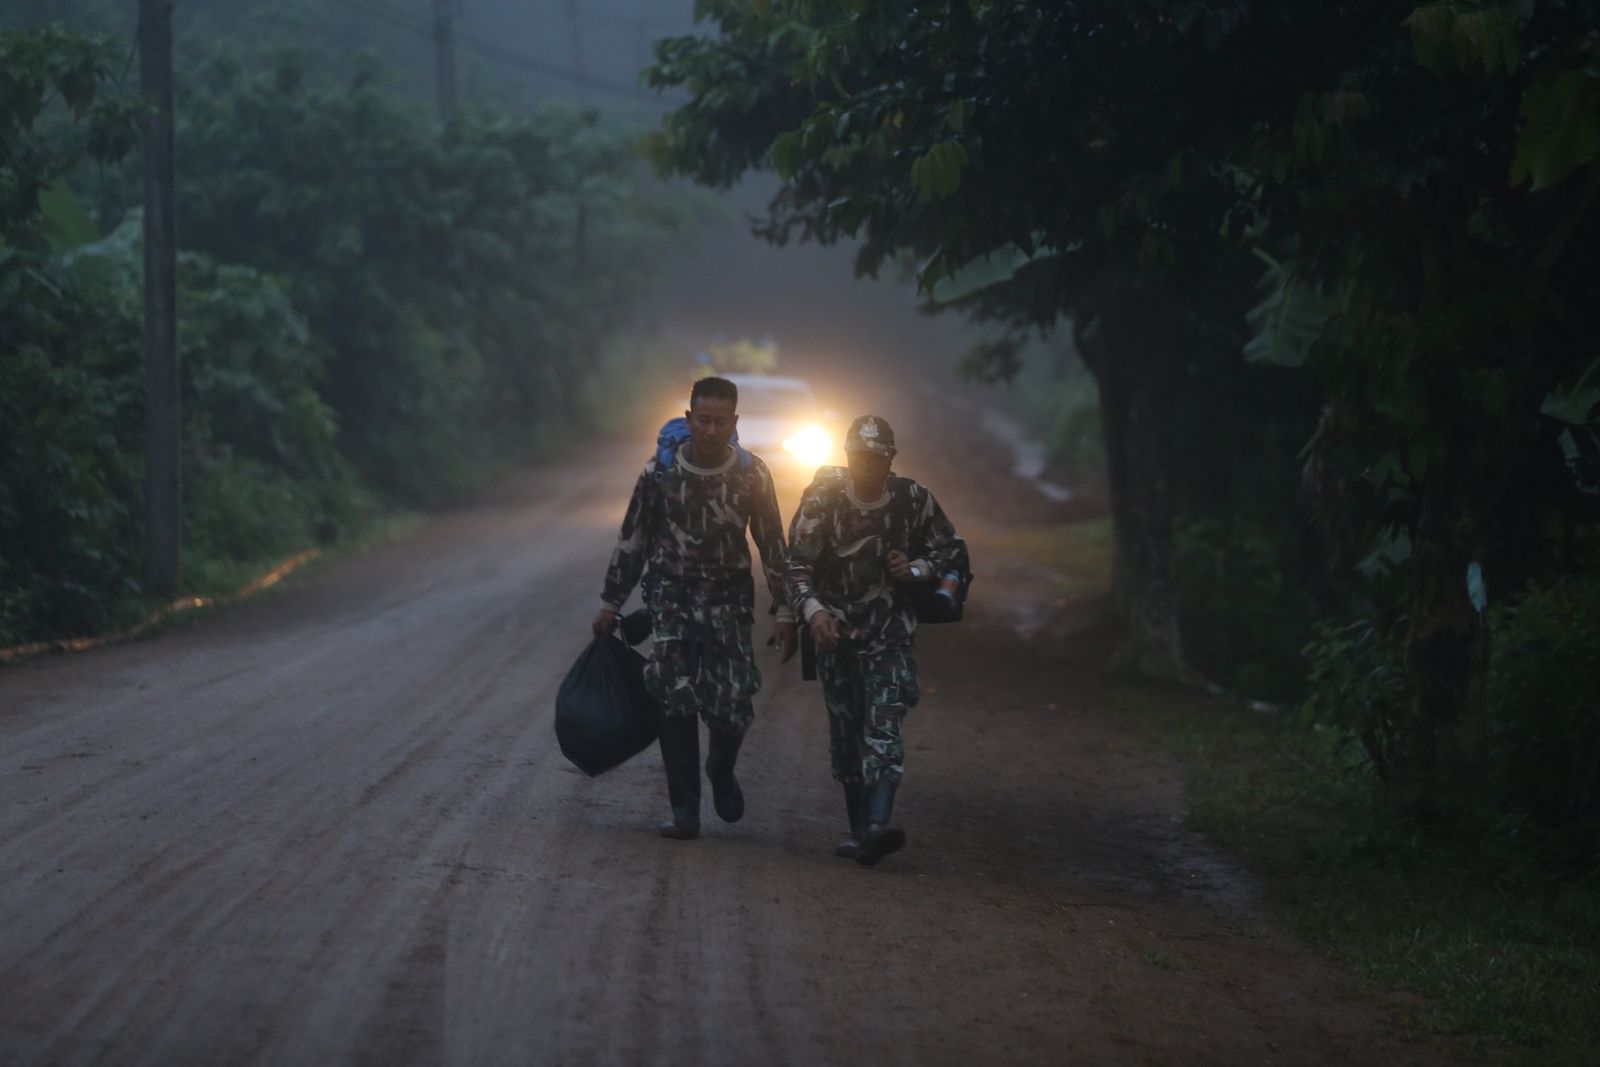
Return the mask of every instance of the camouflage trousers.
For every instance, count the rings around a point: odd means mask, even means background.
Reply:
[[[660,705],[664,716],[694,716],[697,710],[708,726],[720,732],[742,736],[753,720],[752,698],[761,686],[761,674],[755,662],[752,644],[753,610],[748,604],[712,604],[678,603],[654,595],[647,600],[652,622],[652,655],[644,670],[646,688]]]
[[[818,652],[817,665],[829,718],[833,778],[842,783],[899,782],[903,773],[904,753],[902,725],[906,712],[918,702],[919,696],[914,648],[902,645],[867,654],[840,649]]]

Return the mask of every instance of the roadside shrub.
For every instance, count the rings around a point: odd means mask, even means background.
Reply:
[[[5,348],[0,384],[0,645],[102,632],[128,624],[141,614],[143,391],[139,289],[141,251],[136,217],[105,238],[63,253],[38,256],[26,272],[0,270],[0,294],[8,297],[0,331]],[[301,320],[279,285],[255,271],[187,254],[180,259],[180,344],[183,360],[186,567],[193,587],[218,592],[207,576],[233,572],[217,565],[262,560],[337,535],[373,507],[335,446],[337,424],[316,390],[322,367]]]
[[[432,329],[413,314],[401,314],[394,325],[392,346],[385,352],[382,367],[363,380],[359,415],[343,411],[340,446],[371,485],[392,498],[423,507],[438,507],[478,487],[493,472],[494,438],[483,424],[483,367],[470,345]]]
[[[224,451],[213,454],[190,455],[183,471],[192,499],[185,511],[185,546],[192,563],[260,560],[305,546],[314,536],[312,516],[316,509],[315,493],[280,469]]]
[[[1321,621],[1315,625],[1315,636],[1303,649],[1307,665],[1307,695],[1301,713],[1314,724],[1330,725],[1359,740],[1378,775],[1386,774],[1395,726],[1404,710],[1406,691],[1403,664],[1404,619],[1388,620],[1364,617],[1349,622]]]
[[[1491,851],[1533,853],[1544,865],[1567,876],[1600,870],[1600,570],[1590,569],[1533,586],[1491,617],[1491,667],[1489,677],[1489,769],[1474,822],[1457,828]],[[1379,777],[1387,772],[1389,745],[1407,696],[1402,663],[1405,621],[1362,618],[1347,623],[1321,622],[1305,650],[1309,673],[1303,715],[1313,723],[1330,725],[1359,740]]]
[[[129,325],[111,317],[73,314],[70,307],[62,309],[63,345],[30,345],[6,351],[0,379],[0,645],[112,627],[130,619],[137,595],[140,467],[124,429],[138,418],[141,398],[127,374],[115,372],[131,340]],[[87,341],[98,333],[103,340],[100,348]]]
[[[1300,651],[1310,635],[1311,606],[1308,595],[1285,575],[1280,541],[1274,531],[1246,517],[1192,519],[1179,525],[1175,539],[1177,580],[1184,648],[1193,665],[1209,678],[1243,696],[1281,700],[1298,697],[1304,689],[1305,665]]]
[[[113,47],[54,27],[30,32],[0,28],[0,325],[0,644],[117,624],[129,604],[138,540],[136,515],[138,467],[129,459],[130,435],[136,432],[141,397],[129,384],[128,369],[137,365],[137,325],[117,303],[100,303],[59,256],[64,247],[94,232],[59,177],[81,160],[111,164],[137,144],[138,104],[111,89]]]
[[[1600,865],[1600,569],[1591,569],[1530,589],[1500,615],[1494,631],[1490,685],[1490,745],[1501,795],[1508,810],[1521,814],[1554,851],[1549,858],[1561,866],[1592,870]]]

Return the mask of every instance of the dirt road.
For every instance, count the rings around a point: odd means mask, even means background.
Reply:
[[[909,721],[908,776],[898,811],[911,838],[907,851],[868,871],[830,855],[843,823],[818,692],[762,649],[768,681],[741,767],[750,812],[732,827],[709,819],[703,839],[685,844],[657,837],[665,790],[654,751],[595,781],[562,760],[549,725],[555,687],[581,645],[637,455],[614,451],[586,472],[570,466],[528,475],[479,507],[434,521],[409,541],[324,568],[282,592],[144,642],[0,669],[0,1064],[213,1064],[966,1063],[1435,1063],[1433,1051],[1402,1044],[1386,1030],[1384,1007],[1352,997],[1338,974],[1261,917],[1247,878],[1184,830],[1177,772],[1103,710],[1090,683],[1061,667],[1058,636],[1020,640],[1011,624],[1049,591],[1024,566],[988,559],[974,622],[924,638],[925,701]],[[981,542],[992,486],[969,486],[950,510]]]

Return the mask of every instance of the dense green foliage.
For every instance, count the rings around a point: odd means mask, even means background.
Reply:
[[[365,60],[338,76],[314,55],[280,52],[249,65],[220,56],[192,69],[179,88],[180,348],[183,362],[185,526],[189,588],[213,592],[246,564],[343,537],[383,505],[432,506],[458,497],[595,413],[593,368],[606,368],[614,385],[639,369],[623,329],[658,258],[692,217],[684,202],[644,185],[628,131],[560,107],[517,116],[480,106],[440,129],[425,110],[385,87],[384,74]],[[0,644],[107,630],[143,611],[138,585],[143,394],[138,175],[126,158],[136,143],[138,104],[113,90],[125,46],[43,29],[0,36],[0,414]]]
[[[1533,588],[1507,608],[1496,621],[1490,691],[1490,726],[1498,778],[1489,794],[1547,857],[1569,869],[1590,863],[1600,850],[1600,654],[1600,571],[1592,570]]]
[[[61,179],[81,158],[110,162],[130,149],[137,135],[133,107],[103,93],[109,48],[52,30],[32,35],[0,31],[0,362],[0,643],[31,631],[115,622],[117,604],[132,593],[130,553],[137,552],[137,463],[125,447],[128,419],[138,420],[138,395],[122,371],[137,360],[137,319],[130,326],[121,308],[94,300],[60,254],[82,228]]]
[[[270,71],[248,71],[226,60],[213,63],[197,80],[179,126],[180,141],[206,168],[190,171],[180,185],[187,245],[223,260],[250,264],[284,279],[296,307],[306,315],[326,370],[325,391],[343,426],[341,446],[371,483],[420,504],[456,495],[505,451],[523,453],[571,413],[578,379],[616,325],[616,311],[636,303],[667,240],[685,220],[679,208],[644,197],[635,179],[633,150],[625,131],[602,127],[594,116],[555,108],[528,117],[469,111],[438,135],[425,115],[384,91],[378,71],[360,67],[346,82],[317,78],[304,59],[284,54]]]

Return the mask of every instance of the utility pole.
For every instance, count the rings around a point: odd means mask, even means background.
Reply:
[[[180,589],[182,528],[180,371],[177,337],[172,46],[172,0],[139,0],[139,32],[141,97],[152,109],[147,118],[144,141],[144,207],[143,224],[145,395],[145,514],[144,589],[149,594],[172,595]]]
[[[433,0],[438,108],[441,121],[448,122],[455,112],[456,102],[456,82],[454,32],[455,0]]]
[[[587,72],[583,44],[583,37],[579,14],[579,0],[565,0],[574,69],[577,76],[576,86],[578,101],[586,123],[592,118],[588,112]],[[588,249],[588,212],[581,183],[577,190],[577,212],[575,236],[575,249],[579,269],[587,267]]]
[[[585,61],[584,42],[579,13],[579,0],[566,0],[566,8],[574,69],[577,75],[577,93],[580,107],[586,107],[588,103],[588,95],[586,82],[588,75]]]

